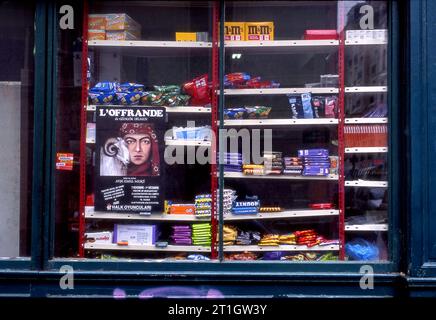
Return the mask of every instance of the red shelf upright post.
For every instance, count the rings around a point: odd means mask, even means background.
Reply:
[[[338,111],[338,156],[339,160],[338,163],[339,177],[338,184],[339,206],[339,235],[340,245],[339,260],[345,260],[345,192],[344,161],[345,163],[344,154],[344,132],[345,110],[345,98],[344,94],[345,88],[345,83],[344,79],[345,75],[345,29],[344,19],[345,11],[343,1],[338,1],[338,24],[339,40],[338,63],[339,84]]]
[[[86,189],[86,142],[87,120],[87,110],[88,88],[88,35],[88,0],[83,0],[83,24],[82,47],[82,75],[81,79],[82,81],[81,104],[81,118],[80,141],[80,171],[79,216],[79,256],[84,258],[84,245],[85,223],[85,211]]]
[[[210,174],[211,180],[211,195],[212,199],[211,208],[212,206],[211,215],[211,233],[212,237],[211,242],[211,258],[216,259],[218,255],[217,248],[217,226],[218,222],[217,215],[218,211],[217,202],[217,191],[218,187],[217,174],[217,165],[216,148],[218,136],[217,118],[218,112],[218,99],[217,95],[218,83],[219,62],[218,45],[219,1],[214,1],[212,11],[212,67],[212,81],[211,114],[211,126],[213,133],[212,138],[210,159],[211,161],[211,170]]]

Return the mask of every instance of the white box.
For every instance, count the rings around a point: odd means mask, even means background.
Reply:
[[[111,244],[113,239],[113,233],[109,231],[105,231],[101,232],[91,232],[85,233],[85,236],[86,242],[98,244]]]
[[[115,224],[114,228],[114,232],[113,243],[126,242],[130,245],[154,245],[156,241],[156,225],[144,225],[122,224]]]

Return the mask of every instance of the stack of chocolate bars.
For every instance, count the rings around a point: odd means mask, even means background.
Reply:
[[[174,225],[176,226],[172,226],[172,233],[171,237],[172,241],[175,245],[191,245],[192,242],[191,237],[192,237],[191,228],[189,225]]]
[[[282,174],[283,167],[283,163],[282,152],[266,151],[263,152],[265,174],[269,174],[278,175]]]
[[[298,150],[298,158],[302,159],[303,165],[303,169],[302,176],[327,176],[330,171],[330,164],[329,151],[326,149],[307,149],[305,150]]]

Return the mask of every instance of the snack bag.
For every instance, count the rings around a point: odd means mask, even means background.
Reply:
[[[184,92],[191,96],[191,105],[206,105],[211,103],[211,92],[210,88],[208,84],[208,74],[197,77],[190,82],[184,84],[183,87]]]

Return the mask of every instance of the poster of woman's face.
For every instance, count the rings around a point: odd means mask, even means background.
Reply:
[[[106,140],[105,144],[101,147],[100,156],[100,176],[160,176],[160,171],[159,146],[157,136],[154,130],[153,124],[147,123],[123,123],[120,128],[116,137],[112,137]]]

